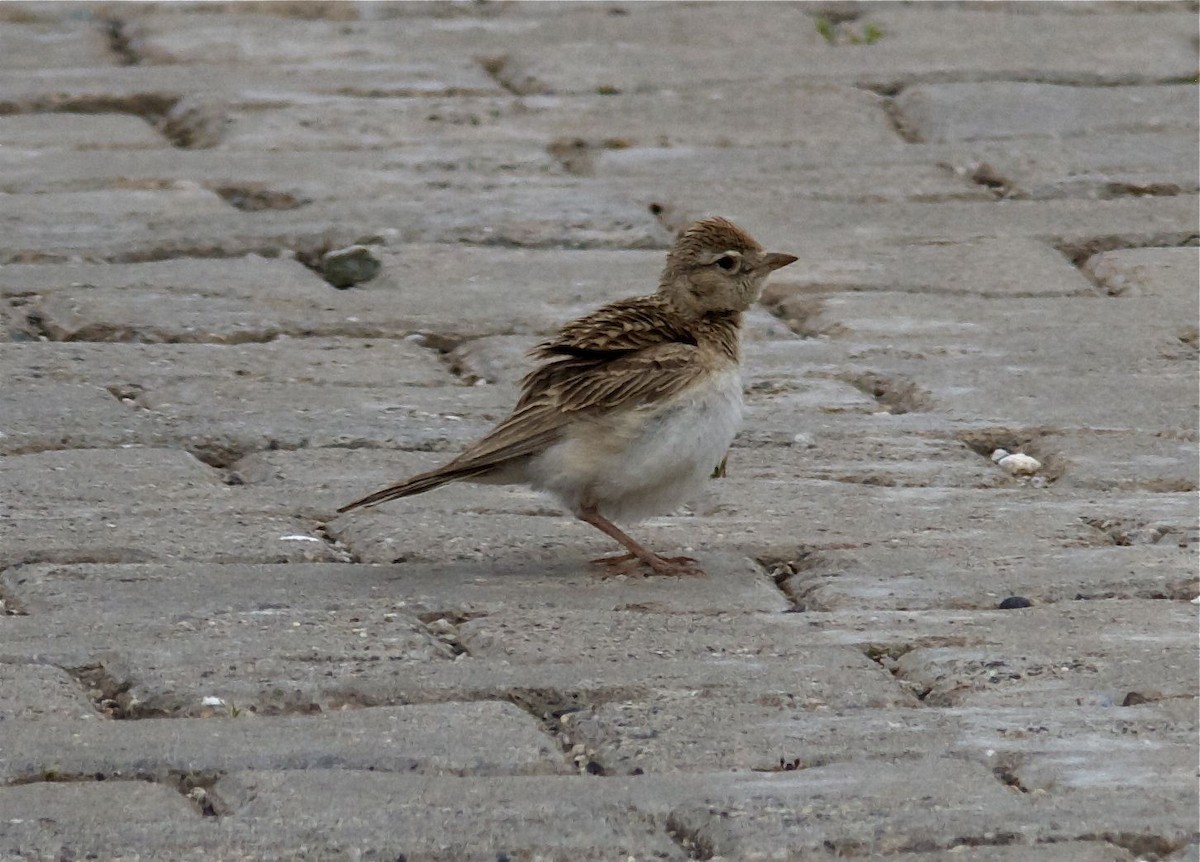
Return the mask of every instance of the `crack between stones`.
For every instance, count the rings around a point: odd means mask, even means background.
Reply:
[[[705,834],[703,829],[687,822],[678,814],[674,812],[668,815],[664,827],[667,837],[687,854],[688,860],[712,860],[717,854],[717,849],[712,839]]]
[[[474,59],[493,82],[508,93],[515,96],[542,95],[552,94],[553,90],[544,82],[528,71],[528,67],[508,53],[499,55],[479,56]]]
[[[120,65],[125,66],[139,65],[143,58],[134,47],[126,31],[127,23],[119,18],[113,17],[103,20],[105,32],[108,39],[110,51],[116,56]]]
[[[1176,232],[1149,236],[1130,236],[1118,234],[1100,236],[1074,242],[1060,241],[1053,243],[1053,247],[1062,254],[1092,283],[1107,293],[1105,286],[1099,283],[1085,270],[1084,265],[1092,256],[1101,252],[1144,248],[1189,247],[1200,245],[1200,233],[1192,232]]]
[[[581,733],[574,730],[572,719],[574,715],[596,705],[597,701],[593,699],[585,700],[579,692],[564,692],[552,689],[513,689],[508,692],[506,699],[535,719],[545,733],[554,739],[568,760],[569,765],[581,774],[600,777],[609,775],[613,772],[599,760],[594,749],[589,746]]]
[[[51,768],[47,768],[37,773],[18,777],[5,782],[2,786],[15,787],[44,783],[98,783],[141,782],[165,786],[174,790],[187,799],[197,814],[203,817],[219,817],[232,813],[232,807],[219,797],[212,789],[225,773],[217,771],[202,771],[198,772],[177,770],[146,771],[140,770],[124,774],[121,770],[89,773],[64,773]]]

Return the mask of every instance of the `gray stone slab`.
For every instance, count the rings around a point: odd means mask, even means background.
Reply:
[[[945,166],[953,161],[953,154],[942,149],[911,144],[868,143],[860,146],[854,132],[835,125],[827,131],[838,139],[808,145],[803,141],[780,141],[781,147],[739,145],[725,148],[693,146],[614,146],[613,140],[593,138],[583,148],[561,149],[564,164],[578,172],[597,175],[636,196],[647,181],[669,201],[678,190],[689,191],[701,176],[715,201],[729,190],[752,189],[764,194],[785,186],[790,197],[870,203],[911,200],[986,200],[993,197],[992,191],[970,180],[970,171],[956,173]]]
[[[99,717],[80,684],[62,669],[48,665],[0,663],[0,718],[6,729],[21,723],[39,724],[48,720],[93,720]]]
[[[1195,350],[1195,331],[1200,322],[1200,306],[1197,302],[1196,286],[1200,281],[1200,248],[1163,248],[1129,249],[1100,253],[1089,258],[1082,269],[1110,296],[1128,297],[1142,307],[1150,309],[1155,316],[1174,322],[1177,338]]]
[[[381,148],[416,141],[541,143],[554,153],[573,157],[573,170],[588,173],[570,146],[577,140],[602,149],[691,146],[714,147],[831,145],[848,139],[864,146],[887,146],[901,141],[888,119],[882,99],[871,92],[841,85],[798,82],[788,87],[747,89],[743,84],[716,84],[705,89],[702,99],[687,90],[641,93],[439,99],[327,99],[314,106],[309,99],[268,111],[252,105],[232,113],[220,147],[233,150],[253,148],[348,150]],[[741,118],[735,123],[727,122],[734,105]]]
[[[548,333],[575,316],[622,297],[653,292],[665,256],[660,252],[584,250],[572,253],[420,244],[377,248],[384,265],[379,276],[350,290],[337,291],[295,260],[270,260],[252,255],[234,260],[183,259],[139,264],[10,266],[0,278],[0,292],[20,298],[24,325],[57,341],[219,342],[266,341],[279,336],[347,335],[359,338],[429,333],[434,347],[451,346],[462,338],[518,332]],[[523,302],[497,305],[495,299],[516,284],[524,290]]]
[[[835,248],[852,242],[856,245],[963,242],[989,238],[1031,238],[1063,245],[1086,244],[1100,238],[1118,238],[1123,245],[1180,245],[1194,235],[1195,198],[1189,195],[1092,201],[1067,199],[1034,201],[1030,200],[853,203],[818,201],[763,194],[759,188],[732,189],[720,202],[719,211],[739,224],[760,225],[758,240],[769,247],[802,247],[801,242],[826,243]],[[648,178],[637,199],[669,207],[680,224],[711,213],[718,207],[699,185],[670,194],[661,193],[653,180]]]
[[[140,393],[162,386],[208,376],[219,389],[218,380],[243,379],[251,381],[355,387],[388,387],[398,385],[430,387],[458,385],[458,379],[447,370],[436,352],[406,339],[327,339],[308,337],[301,339],[281,338],[261,344],[220,344],[64,343],[35,342],[0,346],[0,357],[14,385],[29,386],[52,383],[88,384],[116,389],[115,400],[136,402]]]
[[[856,361],[889,368],[893,377],[915,383],[929,398],[926,408],[958,420],[1049,426],[1158,431],[1189,428],[1195,409],[1195,376],[1188,352],[1180,350],[1178,317],[1159,316],[1152,300],[1143,314],[1133,313],[1137,298],[1081,296],[1023,298],[1012,300],[892,292],[838,293],[826,295],[818,304],[796,298],[790,311],[783,302],[784,313],[800,320],[800,328],[845,342],[842,357],[854,354]],[[781,361],[789,350],[797,356],[812,350],[801,345],[780,344],[774,361]],[[1120,390],[1123,399],[1095,399],[1095,393]],[[854,376],[844,358],[834,373]],[[1002,326],[995,316],[1002,307]]]
[[[4,565],[33,561],[135,562],[163,559],[200,559],[212,561],[339,561],[346,555],[316,534],[314,522],[224,483],[220,474],[181,450],[125,448],[69,450],[10,456],[3,460],[0,476],[4,500],[19,500],[0,526]]]
[[[281,16],[268,10],[231,7],[200,16],[191,10],[156,9],[132,14],[127,33],[133,48],[146,63],[219,65],[229,67],[303,66],[316,64],[377,65],[394,62],[397,55],[429,61],[457,55],[466,63],[472,59],[467,47],[481,40],[493,40],[527,31],[531,25],[511,20],[491,10],[467,10],[467,14],[449,15],[433,7],[397,16],[392,9],[382,13],[352,9],[310,18]]]
[[[1173,131],[1164,133],[1098,134],[1061,138],[983,140],[971,143],[962,153],[951,157],[951,163],[962,177],[990,175],[1006,195],[1041,199],[1065,196],[1112,197],[1130,194],[1166,194],[1195,192],[1197,185],[1197,155],[1192,145],[1194,134]]]
[[[196,807],[173,787],[144,781],[94,782],[38,782],[22,785],[0,787],[0,806],[7,815],[0,824],[0,844],[8,853],[38,860],[92,853],[112,859],[132,862],[144,853],[148,843],[163,843],[163,837],[191,833],[180,841],[175,858],[187,858],[189,838],[194,840],[197,834],[214,833],[214,823],[204,821]],[[114,818],[114,807],[118,807],[123,815]]]
[[[177,257],[232,257],[253,253],[275,257],[289,250],[307,250],[354,243],[362,238],[382,236],[396,242],[468,242],[486,245],[581,248],[651,248],[664,246],[668,236],[650,212],[592,181],[555,178],[512,178],[489,185],[484,194],[473,180],[469,196],[460,188],[414,184],[385,198],[341,199],[317,210],[307,207],[263,213],[238,210],[209,190],[60,192],[0,197],[4,213],[20,211],[3,222],[7,238],[0,250],[4,262],[56,262],[76,259],[129,262]],[[98,209],[109,210],[111,218],[100,225],[87,214]]]
[[[1200,470],[1196,443],[1192,434],[1099,432],[1080,430],[1051,432],[1040,436],[1031,448],[1050,455],[1058,461],[1061,472],[1054,481],[1063,487],[1094,490],[1185,492],[1196,490]]]
[[[1170,835],[1167,845],[1183,846],[1188,840],[1190,817],[1179,804],[1155,811],[1162,798],[1145,799],[1136,810],[1107,825],[1086,807],[1088,800],[1068,797],[1047,803],[1007,789],[984,767],[943,758],[918,760],[894,765],[861,764],[857,769],[837,767],[715,780],[712,775],[666,781],[646,776],[602,781],[587,790],[595,808],[609,824],[646,823],[647,815],[678,842],[685,853],[706,852],[720,857],[753,860],[828,854],[830,844],[844,853],[890,855],[907,850],[929,855],[931,851],[1000,843],[1026,848],[1039,842],[1075,840],[1121,830],[1152,822],[1155,833]],[[246,800],[241,817],[265,830],[271,821],[292,819],[310,795],[337,801],[324,811],[339,838],[346,823],[374,832],[372,820],[335,820],[348,795],[338,790],[350,777],[333,772],[311,772],[302,784],[285,773],[244,773],[219,782],[215,791],[230,799]],[[389,776],[365,777],[374,792],[388,792],[391,799],[418,797],[443,809],[449,803],[469,812],[475,794],[491,795],[520,784],[484,779],[470,790],[449,779],[405,779]],[[517,839],[506,833],[478,832],[471,819],[459,820],[457,853],[468,856],[480,842],[491,850],[502,844],[514,852]],[[555,806],[574,806],[581,778],[545,779],[540,790],[557,792]],[[573,854],[581,835],[572,830],[568,844],[534,844],[544,852]],[[429,836],[414,837],[417,851],[440,839],[443,827],[434,823]],[[563,816],[583,832],[592,819]],[[562,835],[562,831],[535,827],[534,836]],[[522,804],[507,793],[501,801],[506,807]],[[1052,822],[1034,820],[1037,811],[1052,815]],[[920,794],[912,792],[913,780],[920,778]],[[1024,858],[1004,855],[976,857],[986,859]]]
[[[147,424],[145,417],[123,404],[109,392],[97,385],[62,383],[27,383],[18,390],[6,387],[0,398],[0,453],[9,454],[75,446],[106,446],[135,445],[143,437]]]
[[[801,319],[815,316],[820,307],[814,307],[813,296],[835,291],[887,291],[1013,298],[1091,294],[1091,285],[1063,255],[1049,245],[1033,239],[1015,237],[999,239],[983,239],[944,244],[865,243],[859,246],[823,249],[802,238],[796,252],[802,258],[772,279],[764,291],[762,303],[780,317]],[[794,294],[797,308],[789,308],[785,300]]]
[[[428,182],[461,182],[461,174],[539,176],[562,172],[557,160],[547,153],[543,142],[455,143],[446,139],[422,143],[392,140],[386,150],[362,151],[323,151],[182,149],[126,151],[104,151],[45,149],[8,149],[0,151],[0,191],[17,194],[95,190],[107,188],[164,188],[180,182],[192,182],[234,197],[240,192],[254,204],[255,193],[268,208],[296,208],[332,198],[407,195],[416,177]]]
[[[6,781],[28,780],[50,772],[66,775],[103,775],[110,778],[255,770],[339,769],[414,774],[478,775],[562,774],[571,772],[557,747],[530,716],[510,703],[485,702],[391,707],[299,716],[261,717],[223,702],[210,709],[225,718],[180,719],[176,721],[95,721],[83,726],[71,722],[5,721],[7,746],[0,756],[0,770]]]
[[[937,7],[906,9],[871,7],[852,24],[862,34],[870,23],[882,34],[872,43],[830,45],[818,35],[817,15],[801,8],[763,6],[715,21],[681,18],[686,13],[653,7],[630,9],[628,15],[605,18],[599,9],[543,18],[538,29],[520,35],[527,40],[512,51],[513,78],[534,91],[591,93],[605,87],[627,92],[673,88],[698,88],[725,81],[748,81],[763,89],[786,77],[845,81],[887,87],[928,80],[978,80],[1031,77],[1061,83],[1140,83],[1185,78],[1195,73],[1195,49],[1185,36],[1192,22],[1185,11],[1153,15],[998,15],[988,11]],[[647,39],[649,32],[663,32],[661,40]]]
[[[4,19],[0,34],[0,67],[6,70],[32,70],[50,67],[78,68],[85,66],[109,66],[117,60],[102,29],[92,21],[82,19],[66,20],[61,15],[46,15],[58,20],[44,20],[42,16],[32,10],[23,14],[15,3],[12,12]]]
[[[1191,85],[1085,88],[1033,83],[997,81],[980,83],[923,85],[906,89],[896,100],[902,123],[923,141],[943,141],[1032,136],[1054,137],[1172,130],[1194,131],[1197,125],[1196,112],[1197,88]]]
[[[169,148],[169,142],[140,117],[124,114],[102,114],[88,115],[66,114],[33,114],[0,117],[0,144],[6,148],[31,149],[55,148],[108,150],[122,148]]]
[[[191,95],[216,104],[270,103],[313,95],[354,95],[366,98],[448,94],[479,95],[503,93],[502,88],[466,53],[456,57],[416,58],[410,63],[394,56],[385,62],[361,65],[319,61],[300,65],[281,65],[243,71],[218,65],[148,64],[62,68],[47,67],[27,69],[0,82],[0,104],[9,114],[48,110],[115,110],[136,113],[162,114],[183,96]]]
[[[876,546],[812,551],[796,560],[797,573],[784,578],[782,585],[806,610],[824,612],[868,608],[893,609],[954,608],[993,611],[1008,597],[1023,597],[1037,606],[1086,599],[1189,599],[1194,597],[1196,553],[1186,535],[1176,533],[1173,541],[1165,535],[1154,547],[1074,547],[1027,555],[1016,541],[1004,549],[992,536],[946,544],[934,560],[925,550],[911,551],[903,547]]]
[[[1099,707],[1119,706],[1130,692],[1155,691],[1170,697],[1196,697],[1197,682],[1191,655],[1190,636],[1185,633],[1195,612],[1184,601],[1089,601],[1070,608],[1046,607],[1018,611],[998,611],[975,622],[993,628],[986,636],[973,625],[962,628],[963,642],[957,645],[917,647],[896,660],[895,674],[925,693],[924,701],[932,705],[959,705],[983,707],[1086,704]]]

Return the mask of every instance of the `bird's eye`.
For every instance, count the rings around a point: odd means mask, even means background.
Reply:
[[[733,271],[737,266],[737,261],[732,255],[723,255],[714,262],[721,268],[726,271]]]

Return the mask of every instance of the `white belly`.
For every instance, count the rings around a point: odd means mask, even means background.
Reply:
[[[739,427],[742,415],[742,389],[738,371],[732,368],[701,386],[693,387],[665,403],[582,424],[527,465],[527,476],[532,487],[552,493],[570,510],[577,513],[581,506],[594,502],[605,517],[627,522],[671,511],[699,491],[725,455]]]

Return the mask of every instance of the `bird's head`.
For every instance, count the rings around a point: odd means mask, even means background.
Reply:
[[[661,278],[659,292],[667,297],[678,311],[687,316],[701,317],[710,312],[738,312],[746,310],[758,298],[765,280],[771,272],[798,260],[794,255],[767,252],[744,230],[725,218],[711,217],[693,223],[680,233],[670,252]]]

